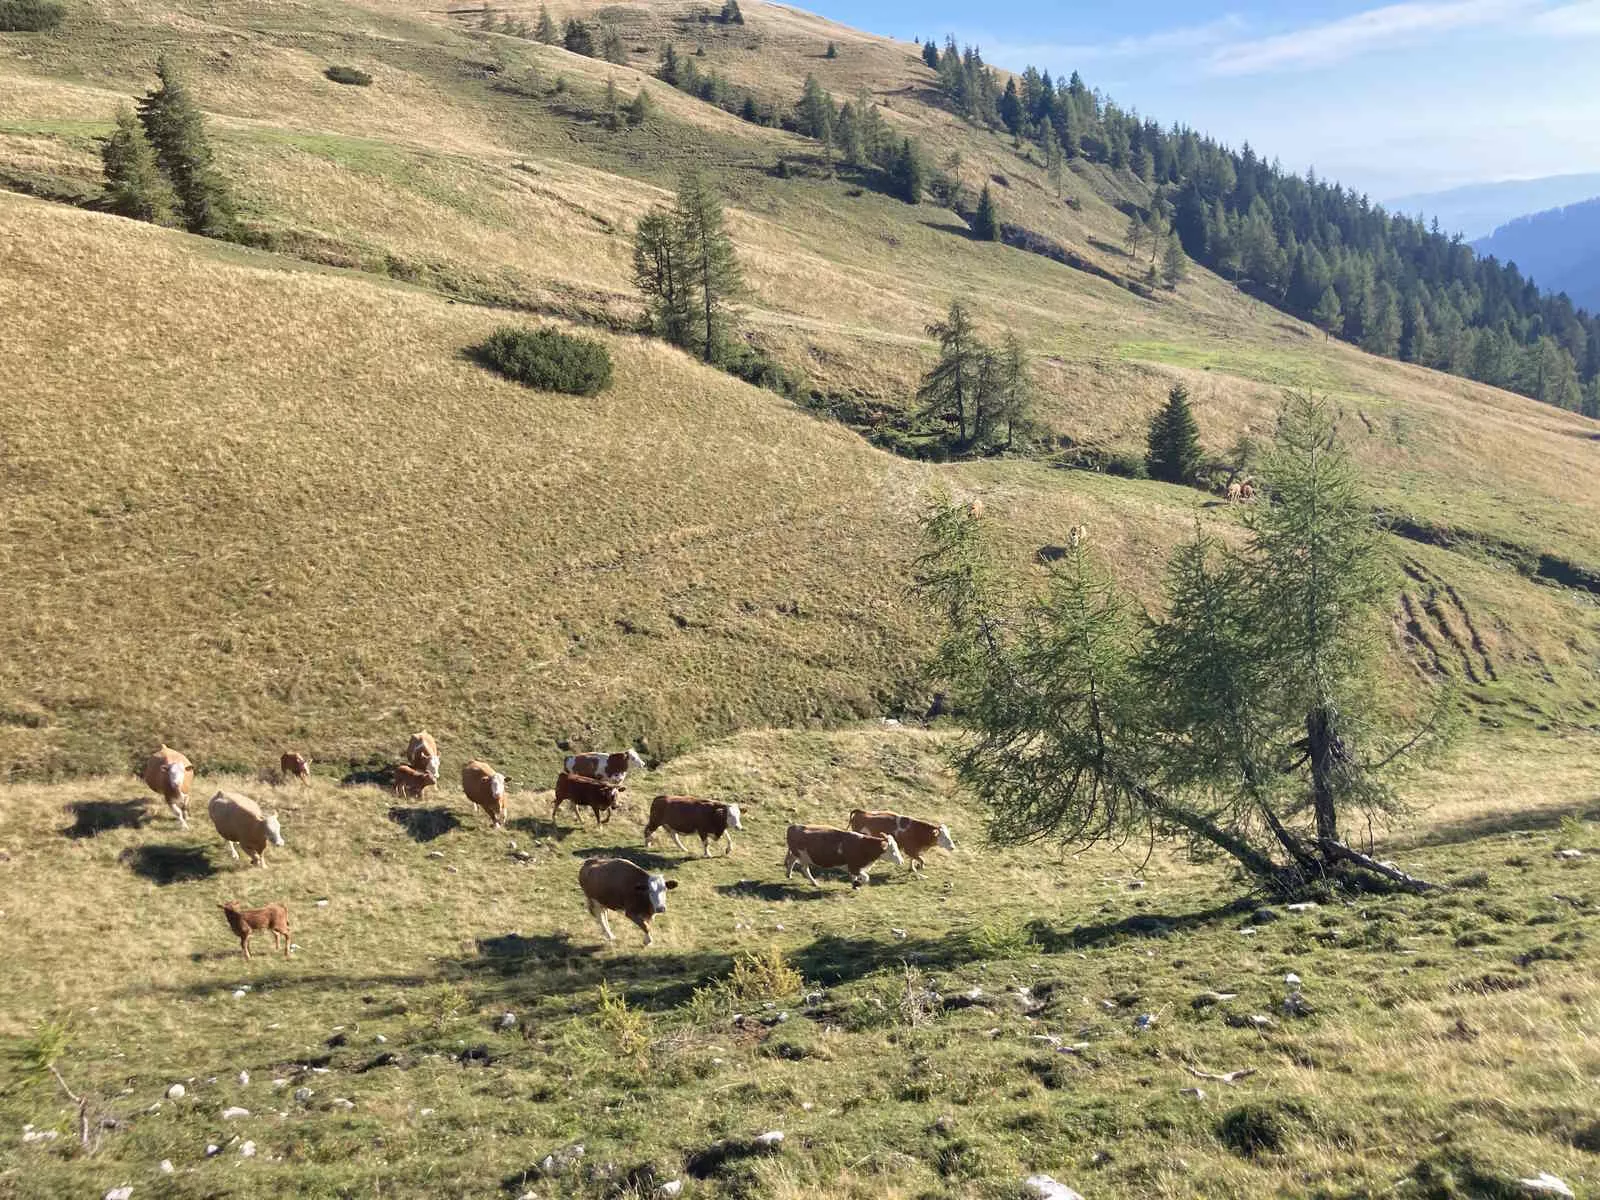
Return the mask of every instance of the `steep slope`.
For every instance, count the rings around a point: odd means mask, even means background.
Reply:
[[[1472,243],[1476,252],[1516,264],[1547,290],[1566,292],[1575,303],[1591,311],[1600,310],[1600,197],[1563,207],[1526,215],[1500,226],[1489,236]]]
[[[460,354],[512,310],[622,331],[639,311],[629,280],[630,226],[690,164],[712,173],[730,198],[730,223],[749,284],[744,320],[754,339],[826,391],[903,404],[932,353],[924,327],[956,296],[970,297],[986,326],[1015,329],[1035,354],[1049,434],[1110,451],[1136,452],[1149,414],[1174,380],[1190,384],[1210,450],[1268,435],[1283,386],[1332,390],[1384,509],[1404,517],[1414,559],[1417,620],[1397,614],[1397,640],[1424,668],[1461,672],[1490,720],[1591,724],[1597,620],[1583,594],[1529,584],[1526,573],[1582,584],[1594,572],[1600,426],[1514,396],[1334,344],[1201,270],[1174,295],[1141,296],[1114,281],[1137,270],[1121,247],[1123,179],[1079,163],[1058,202],[1040,166],[928,102],[929,74],[907,47],[756,2],[742,31],[702,26],[690,5],[607,7],[634,60],[623,68],[470,26],[476,21],[415,5],[87,5],[55,35],[0,37],[0,75],[15,102],[0,119],[0,167],[18,187],[60,198],[93,189],[97,144],[117,103],[144,90],[156,51],[176,46],[193,75],[258,251],[242,250],[40,201],[1,196],[0,373],[7,476],[22,483],[6,522],[0,761],[17,773],[111,767],[162,736],[219,763],[251,764],[280,739],[302,740],[323,759],[365,758],[419,723],[521,770],[559,737],[596,744],[643,736],[662,754],[719,730],[901,711],[924,700],[914,669],[928,631],[904,598],[918,506],[931,485],[987,494],[1023,565],[1078,520],[1136,590],[1153,597],[1166,550],[1204,518],[1233,520],[1198,492],[1008,461],[938,468],[891,459],[845,431],[650,342],[612,332],[618,386],[593,402],[531,394],[491,378]],[[1057,239],[1099,273],[972,239],[949,209],[906,205],[823,171],[814,142],[746,123],[643,76],[670,35],[736,80],[780,99],[813,70],[841,97],[868,86],[893,125],[938,147],[969,188],[995,176],[1006,216]],[[641,128],[611,132],[596,115],[606,80],[651,91],[658,113]],[[342,88],[321,76],[330,61],[370,70],[371,89]],[[1466,674],[1454,644],[1491,657]]]

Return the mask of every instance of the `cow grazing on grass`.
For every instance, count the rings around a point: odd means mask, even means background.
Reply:
[[[301,754],[291,751],[285,751],[280,758],[280,769],[282,776],[286,779],[291,777],[299,779],[303,783],[310,783],[310,761]]]
[[[702,857],[709,857],[709,844],[720,838],[726,841],[726,853],[731,855],[732,843],[730,830],[742,830],[741,815],[738,805],[688,797],[658,795],[652,800],[643,839],[647,847],[657,828],[667,828],[679,850],[687,850],[678,835],[683,834],[698,835],[702,842]]]
[[[397,764],[393,769],[393,792],[396,797],[419,799],[425,789],[438,783],[436,777],[423,771],[419,771],[405,764]]]
[[[885,811],[871,811],[856,809],[849,814],[849,828],[859,833],[873,833],[891,836],[899,847],[914,872],[920,872],[924,854],[935,845],[949,851],[954,851],[953,841],[947,826]]]
[[[494,828],[504,827],[507,815],[506,778],[484,762],[475,760],[462,767],[462,787],[469,800],[488,816]]]
[[[254,931],[264,929],[270,931],[275,950],[281,937],[283,951],[286,958],[290,955],[291,942],[286,907],[278,903],[269,904],[258,909],[241,909],[235,900],[217,906],[224,912],[227,921],[234,934],[239,937],[244,957],[250,959],[249,940]]]
[[[617,784],[623,783],[630,769],[646,770],[646,763],[633,748],[624,751],[605,753],[591,753],[572,755],[564,759],[564,772]]]
[[[440,774],[440,759],[434,738],[424,730],[412,735],[408,743],[405,759],[406,763],[414,770],[432,775],[436,782]]]
[[[1240,498],[1244,501],[1254,501],[1258,492],[1251,481],[1246,481],[1240,485]]]
[[[665,912],[665,892],[677,888],[678,882],[650,872],[626,860],[614,858],[587,859],[579,869],[578,879],[590,914],[597,918],[608,942],[615,940],[606,915],[608,910],[620,911],[643,931],[646,947],[653,942],[650,923],[654,915]]]
[[[141,776],[149,788],[163,798],[183,829],[189,828],[186,816],[190,787],[194,778],[194,767],[182,753],[163,745],[146,760]]]
[[[1236,481],[1227,484],[1226,494],[1227,500],[1230,504],[1238,502],[1242,499],[1243,493],[1243,485]]]
[[[570,803],[575,817],[581,825],[580,807],[588,807],[593,811],[598,825],[608,823],[624,790],[621,786],[594,778],[562,771],[556,782],[552,812],[552,822],[556,819],[563,802]]]
[[[855,889],[868,882],[868,867],[886,852],[896,865],[904,865],[905,860],[893,836],[880,834],[862,833],[828,827],[799,825],[790,825],[787,831],[786,877],[792,877],[795,867],[801,867],[807,879],[820,889],[811,869],[845,868]]]
[[[223,838],[235,860],[239,858],[238,847],[242,845],[249,855],[253,865],[265,866],[264,852],[268,844],[281,847],[285,844],[277,816],[264,814],[256,801],[242,795],[219,791],[209,801],[208,812],[219,835]]]

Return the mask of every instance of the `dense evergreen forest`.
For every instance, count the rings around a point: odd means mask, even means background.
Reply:
[[[1545,294],[1513,265],[1476,256],[1469,246],[1414,217],[1391,213],[1337,183],[1297,176],[1258,156],[1248,144],[1237,152],[1178,124],[1167,129],[1087,87],[1076,71],[1063,83],[1032,67],[1003,85],[976,48],[959,49],[951,38],[941,50],[931,40],[923,46],[923,59],[938,73],[940,90],[951,107],[970,122],[1011,133],[1018,147],[1038,148],[1052,174],[1075,157],[1131,172],[1154,189],[1149,208],[1131,214],[1130,242],[1142,226],[1157,233],[1175,229],[1189,256],[1262,298],[1371,352],[1448,371],[1600,417],[1600,321],[1560,294]]]

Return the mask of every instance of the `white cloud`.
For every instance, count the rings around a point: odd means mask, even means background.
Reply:
[[[1562,37],[1587,36],[1600,36],[1600,0],[1579,0],[1579,2],[1566,4],[1544,11],[1537,15],[1531,23],[1532,27],[1539,32]]]
[[[1361,12],[1340,19],[1273,36],[1235,42],[1216,49],[1206,65],[1210,73],[1220,75],[1247,75],[1337,63],[1375,49],[1390,49],[1428,39],[1452,31],[1500,25],[1513,18],[1525,16],[1543,6],[1536,0],[1435,0],[1431,2],[1400,3]],[[1596,0],[1581,0],[1569,8],[1600,11]],[[1556,11],[1543,13],[1539,19],[1551,17]]]
[[[1236,14],[1228,14],[1214,21],[1199,25],[1171,28],[1099,43],[1019,43],[978,41],[985,49],[985,57],[990,61],[1068,63],[1149,58],[1219,46],[1243,33],[1247,27],[1245,20]]]

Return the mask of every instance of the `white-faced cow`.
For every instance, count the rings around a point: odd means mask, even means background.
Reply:
[[[726,853],[731,855],[732,843],[730,830],[743,830],[739,805],[688,797],[659,795],[652,800],[643,839],[647,847],[657,828],[667,828],[679,850],[686,850],[679,834],[698,835],[702,842],[702,857],[709,857],[709,844],[720,838],[726,841]]]
[[[666,910],[665,893],[677,887],[677,882],[649,872],[627,860],[615,858],[587,859],[579,869],[578,879],[590,914],[598,919],[607,941],[615,941],[607,916],[608,910],[621,912],[642,930],[646,947],[653,942],[650,926],[652,918]]]
[[[897,814],[889,811],[872,811],[856,809],[849,814],[849,828],[856,832],[882,834],[892,836],[914,872],[919,872],[923,865],[923,855],[935,845],[950,851],[954,850],[953,840],[947,826]]]
[[[564,770],[569,773],[615,784],[623,783],[630,769],[645,770],[647,765],[642,758],[632,747],[625,751],[606,753],[590,753],[571,755],[564,759]]]
[[[822,826],[790,825],[787,831],[786,877],[792,877],[795,867],[801,867],[808,881],[821,888],[811,869],[845,868],[855,889],[868,882],[868,868],[886,853],[896,865],[904,865],[905,860],[894,838],[888,835],[868,834]]]
[[[563,771],[557,778],[551,820],[555,820],[563,803],[570,803],[575,817],[581,825],[581,807],[589,807],[595,816],[597,825],[608,823],[624,790],[621,786],[594,778]]]
[[[158,750],[149,756],[142,771],[142,778],[149,788],[162,797],[182,828],[188,829],[186,816],[190,788],[194,778],[194,768],[188,759],[181,753],[168,747],[163,743]]]
[[[507,814],[506,777],[482,761],[473,760],[462,767],[462,787],[468,799],[488,816],[494,828],[504,827]]]
[[[412,735],[408,743],[405,761],[412,769],[431,775],[437,781],[440,774],[440,760],[436,743],[432,735],[425,731],[421,731]]]

